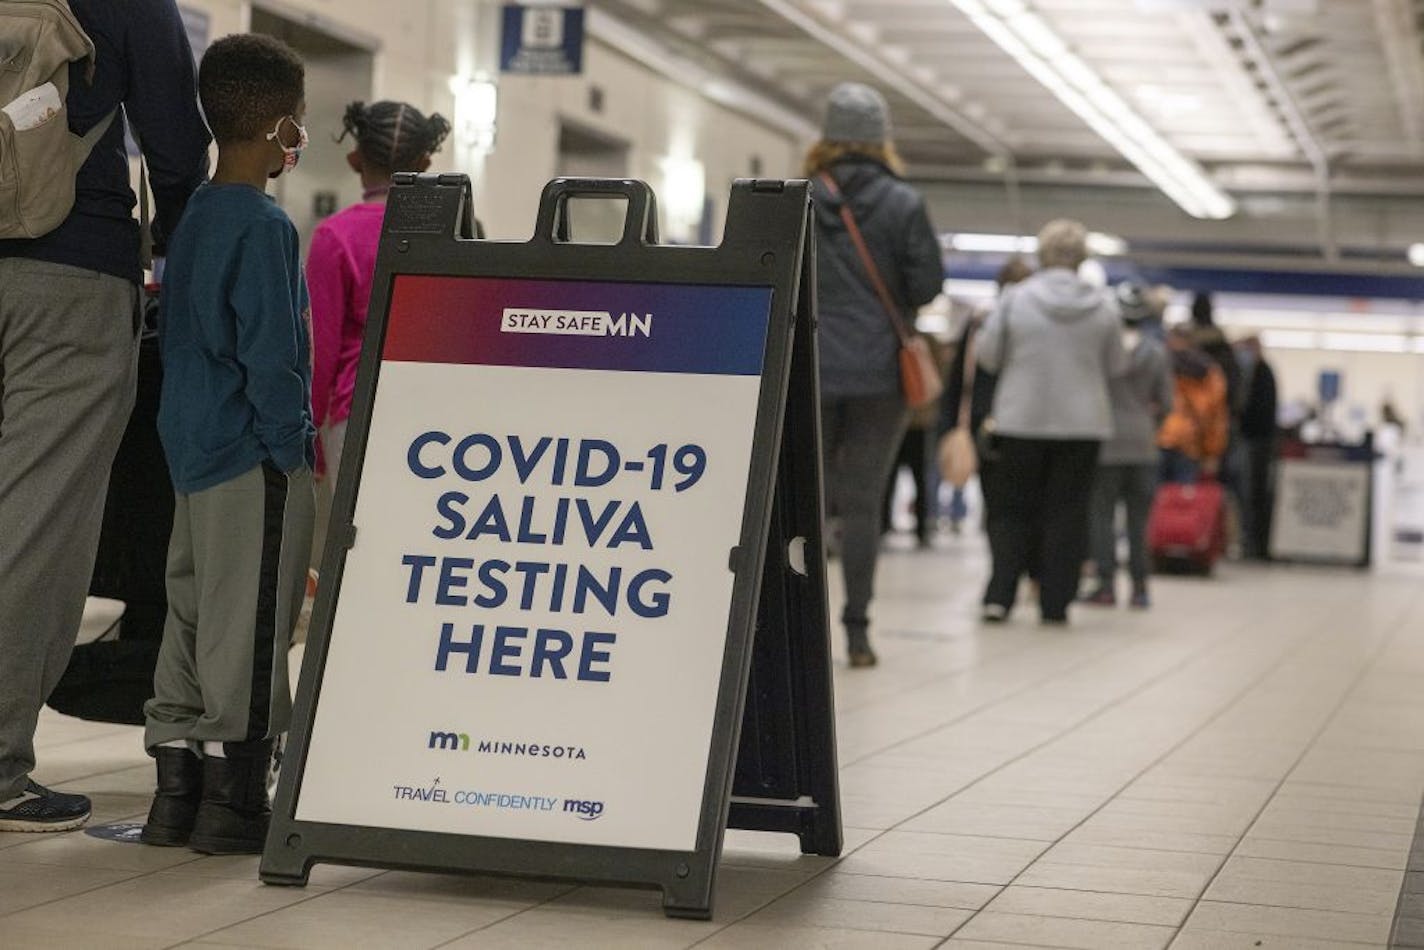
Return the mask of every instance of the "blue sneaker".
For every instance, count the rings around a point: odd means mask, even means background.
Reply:
[[[86,796],[52,791],[29,779],[23,793],[18,797],[0,803],[0,832],[52,832],[65,831],[80,827],[90,818],[91,802]]]

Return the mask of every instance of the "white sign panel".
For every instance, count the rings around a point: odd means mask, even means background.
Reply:
[[[396,282],[355,513],[356,540],[346,560],[296,813],[306,821],[570,843],[690,851],[695,847],[732,596],[729,554],[740,542],[770,301],[767,289],[402,276]]]
[[[1280,463],[1271,548],[1272,556],[1288,559],[1318,560],[1356,564],[1364,561],[1366,552],[1371,466],[1362,462],[1330,462],[1311,460],[1285,459]]]

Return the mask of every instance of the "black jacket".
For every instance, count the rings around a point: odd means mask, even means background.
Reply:
[[[829,396],[882,395],[898,391],[898,339],[839,214],[843,201],[848,203],[884,282],[909,327],[913,327],[915,311],[939,295],[943,280],[941,250],[920,195],[877,161],[851,158],[837,164],[830,170],[842,194],[838,200],[818,181],[813,181],[817,235],[820,372],[822,393]]]
[[[960,337],[940,404],[940,419],[937,431],[942,435],[957,427],[962,406],[966,368],[966,359],[970,341],[982,327],[982,320],[970,319]],[[992,412],[993,399],[997,380],[997,375],[976,366],[972,387],[969,419],[971,432],[977,434],[985,421]]]
[[[1222,371],[1227,384],[1228,404],[1229,411],[1234,421],[1241,413],[1244,395],[1241,369],[1234,350],[1222,331],[1217,326],[1213,325],[1194,325],[1192,335],[1193,341],[1198,348],[1215,362]]]
[[[1263,360],[1256,360],[1251,374],[1245,383],[1246,389],[1241,416],[1241,431],[1243,436],[1249,439],[1264,439],[1274,437],[1277,429],[1278,395],[1275,375],[1269,364]]]
[[[175,229],[187,199],[206,176],[210,137],[198,108],[193,55],[175,0],[71,0],[71,9],[96,46],[94,81],[87,83],[85,63],[72,65],[67,103],[71,132],[85,134],[121,103],[124,108],[82,166],[76,180],[77,196],[73,212],[56,230],[37,239],[0,241],[0,257],[26,257],[93,270],[139,283],[141,279],[139,225],[132,215],[137,201],[131,187],[123,119],[125,115],[137,130],[148,165],[157,209],[152,229],[158,246]]]

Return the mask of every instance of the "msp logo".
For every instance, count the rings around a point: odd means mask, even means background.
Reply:
[[[605,807],[604,803],[600,801],[565,799],[563,810],[566,814],[571,814],[585,821],[597,820],[603,814]]]
[[[653,326],[653,315],[623,312],[616,317],[608,311],[553,310],[517,308],[504,308],[500,332],[529,334],[651,338]]]

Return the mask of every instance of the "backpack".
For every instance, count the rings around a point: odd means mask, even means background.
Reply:
[[[74,205],[77,173],[99,139],[107,132],[114,118],[113,112],[82,137],[70,132],[66,105],[71,63],[88,59],[91,81],[95,48],[65,0],[0,0],[0,239],[36,238],[56,229],[66,218]],[[59,107],[35,126],[18,131],[10,114],[2,110],[49,83],[54,85]]]

